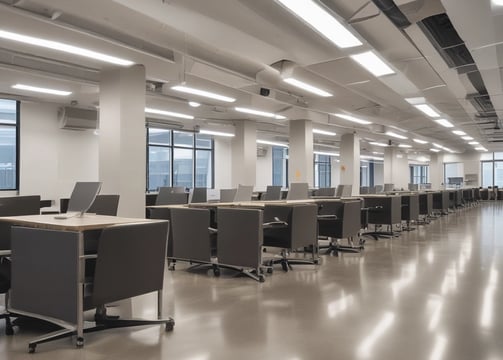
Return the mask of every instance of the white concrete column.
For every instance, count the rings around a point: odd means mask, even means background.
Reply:
[[[145,68],[141,65],[136,65],[128,68],[111,69],[102,71],[100,80],[99,171],[99,178],[103,183],[101,193],[106,194],[120,194],[118,216],[145,218],[146,162],[146,154],[145,105]]]
[[[352,196],[359,194],[360,181],[360,139],[358,135],[354,134],[345,134],[341,136],[340,157],[340,185],[352,185]]]
[[[395,189],[402,189],[407,190],[410,179],[410,172],[408,162],[408,158],[406,153],[396,148],[392,147],[386,147],[384,153],[384,184],[393,184]]]
[[[429,175],[432,189],[443,189],[444,187],[442,186],[444,178],[443,169],[443,154],[431,154],[430,157]]]
[[[231,147],[232,151],[232,171],[231,182],[233,187],[237,187],[239,184],[246,185],[255,185],[256,175],[257,150],[256,137],[256,122],[247,120],[245,121],[236,121],[235,128],[235,137],[233,138]]]
[[[310,188],[313,186],[313,168],[314,164],[313,159],[313,145],[312,122],[309,120],[291,120],[289,123],[289,159],[288,163],[289,169],[289,183],[294,182],[307,182]]]

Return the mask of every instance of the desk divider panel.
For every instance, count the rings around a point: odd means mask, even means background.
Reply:
[[[12,226],[12,274],[11,309],[36,314],[35,317],[50,317],[73,324],[77,324],[78,304],[78,287],[81,279],[78,278],[80,262],[79,255],[79,232],[60,231]]]

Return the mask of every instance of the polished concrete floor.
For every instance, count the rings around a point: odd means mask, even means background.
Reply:
[[[175,331],[167,333],[159,326],[115,330],[87,335],[85,348],[77,349],[66,339],[38,346],[36,355],[27,354],[27,341],[41,333],[23,328],[13,337],[3,336],[3,320],[0,330],[0,358],[4,360],[35,359],[137,360],[162,359],[188,360],[267,359],[289,360],[360,359],[496,360],[503,359],[503,292],[500,287],[503,268],[503,202],[486,202],[475,208],[463,209],[390,240],[368,240],[363,254],[343,254],[338,257],[324,255],[321,266],[295,266],[294,270],[286,273],[278,269],[262,283],[224,273],[220,278],[213,277],[212,273],[183,271],[182,267],[173,272],[166,271],[164,310],[176,319]]]

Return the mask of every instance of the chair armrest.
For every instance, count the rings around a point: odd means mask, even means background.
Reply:
[[[0,257],[10,256],[11,254],[11,250],[0,250]]]
[[[82,255],[80,258],[85,260],[90,259],[96,259],[98,257],[97,254],[90,254],[86,255]]]
[[[328,214],[324,215],[317,215],[317,219],[320,220],[336,220],[338,219],[337,215],[333,214]]]
[[[211,235],[216,234],[218,233],[218,229],[210,227],[208,227],[209,234]]]
[[[284,221],[275,221],[271,222],[263,223],[263,229],[278,228],[283,228],[288,226],[288,223]]]

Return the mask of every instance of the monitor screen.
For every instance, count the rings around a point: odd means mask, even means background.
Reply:
[[[101,188],[101,182],[77,182],[73,190],[69,201],[68,208],[68,212],[77,212],[81,214],[85,213],[89,209],[93,203]]]

